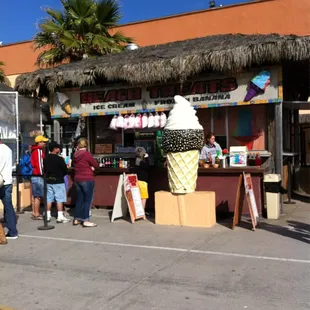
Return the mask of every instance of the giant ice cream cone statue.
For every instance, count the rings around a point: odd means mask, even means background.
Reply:
[[[189,102],[184,98],[180,96],[174,96],[175,102],[174,108],[170,112],[166,125],[163,131],[162,144],[163,149],[167,155],[168,180],[171,193],[178,194],[185,194],[194,192],[196,188],[197,175],[199,162],[199,154],[204,142],[203,128],[199,123],[196,112]]]
[[[246,102],[250,101],[253,98],[264,93],[266,88],[270,83],[270,72],[268,71],[262,71],[257,75],[250,81],[249,88],[244,100]]]

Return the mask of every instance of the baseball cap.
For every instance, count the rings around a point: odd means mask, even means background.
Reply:
[[[44,137],[43,135],[39,135],[35,137],[35,143],[44,142],[48,142],[48,138]]]
[[[49,151],[51,152],[55,149],[57,148],[61,149],[60,143],[59,145],[57,142],[53,141],[47,146],[49,147]]]

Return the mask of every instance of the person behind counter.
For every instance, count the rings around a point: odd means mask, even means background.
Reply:
[[[216,156],[218,151],[222,154],[222,149],[220,145],[216,142],[215,141],[215,137],[214,133],[210,132],[206,135],[206,145],[202,148],[201,155],[201,159],[208,160],[210,156],[212,159],[212,163],[214,163],[215,159]]]
[[[136,172],[138,179],[140,193],[142,201],[143,208],[145,209],[147,199],[149,198],[148,191],[148,182],[149,166],[148,155],[143,147],[137,147],[136,150],[135,173]]]
[[[95,168],[98,168],[98,163],[89,152],[87,149],[88,147],[88,141],[84,138],[80,138],[77,145],[77,150],[74,155],[74,163],[75,175],[74,177],[76,190],[77,192],[77,197],[75,209],[75,214],[73,224],[75,226],[80,224],[84,227],[95,227],[98,225],[89,221],[90,214],[90,209],[94,194],[94,188],[95,184],[94,173]]]

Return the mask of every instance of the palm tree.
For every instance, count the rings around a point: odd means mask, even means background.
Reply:
[[[57,11],[49,8],[45,10],[48,16],[39,26],[39,31],[35,37],[36,48],[43,48],[44,50],[38,57],[37,61],[39,65],[55,65],[67,61],[71,62],[80,60],[86,57],[90,57],[112,53],[120,52],[125,48],[127,44],[132,42],[131,38],[125,36],[120,32],[113,30],[118,24],[121,17],[120,12],[120,8],[116,0],[100,0],[99,2],[95,0],[61,0],[63,11]]]
[[[4,84],[8,86],[10,86],[10,82],[6,76],[5,75],[3,67],[6,65],[1,61],[0,62],[0,83]]]
[[[3,68],[4,64],[1,60],[0,62],[0,83],[4,83],[6,78],[4,72]]]

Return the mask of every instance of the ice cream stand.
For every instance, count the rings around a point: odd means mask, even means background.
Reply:
[[[99,170],[96,175],[100,195],[95,195],[94,204],[100,206],[111,206],[116,192],[119,174],[125,171],[129,171],[129,166],[133,164],[135,146],[144,146],[149,154],[152,166],[150,173],[150,185],[151,197],[157,191],[168,190],[167,171],[163,166],[163,161],[157,147],[157,141],[160,137],[164,125],[142,125],[142,117],[166,117],[175,105],[174,96],[180,92],[180,85],[178,83],[169,85],[152,85],[145,87],[138,87],[125,84],[115,84],[108,87],[100,87],[96,86],[89,88],[61,89],[61,93],[65,94],[71,104],[70,115],[66,114],[58,101],[59,96],[55,96],[52,110],[54,118],[61,119],[86,117],[86,133],[91,142],[91,151],[98,160],[105,163]],[[243,101],[251,90],[251,81],[264,72],[259,69],[251,70],[236,74],[211,74],[207,76],[199,76],[187,83],[182,94],[196,111],[205,134],[209,131],[215,131],[216,136],[225,136],[226,140],[222,148],[228,148],[235,145],[244,146],[255,155],[259,153],[268,155],[265,142],[266,122],[262,119],[265,115],[265,104],[280,101],[279,94],[279,68],[270,66],[265,83],[267,87],[255,92],[249,102]],[[258,205],[262,205],[262,194],[261,181],[265,168],[245,165],[241,166],[231,164],[230,168],[205,169],[201,167],[198,172],[197,191],[211,190],[216,192],[216,205],[219,212],[229,212],[233,211],[235,196],[235,190],[229,185],[233,183],[237,184],[240,171],[245,170],[252,174],[256,197]],[[133,118],[139,121],[140,116],[141,124],[135,127],[124,128],[124,120]],[[128,165],[119,165],[119,159],[128,161]],[[117,165],[109,163],[106,166],[106,159],[110,161],[116,159]],[[122,89],[124,100],[116,99]],[[150,197],[149,206],[154,207],[154,199]],[[122,123],[118,129],[117,122],[121,116]],[[186,116],[182,123],[189,122]],[[109,189],[105,188],[106,183],[110,183]],[[187,141],[192,141],[193,137],[188,137]],[[227,188],[223,194],[222,187]],[[216,91],[213,95],[207,92]],[[219,100],[223,103],[212,103]],[[217,112],[220,108],[221,114]]]
[[[162,149],[158,144],[162,137],[163,126],[149,126],[137,128],[110,128],[113,118],[141,118],[146,115],[148,119],[157,115],[167,115],[175,105],[175,96],[180,95],[188,100],[195,111],[205,134],[210,131],[214,132],[223,149],[235,146],[243,146],[247,148],[248,161],[246,166],[233,166],[225,168],[209,168],[199,167],[196,184],[196,192],[207,191],[214,192],[216,210],[220,212],[234,212],[239,175],[246,172],[251,174],[254,193],[259,213],[263,210],[263,195],[262,178],[266,171],[281,171],[282,167],[282,126],[281,114],[283,97],[281,60],[299,58],[301,51],[296,49],[287,55],[282,54],[277,59],[273,58],[275,51],[269,48],[276,42],[280,45],[298,44],[298,38],[278,36],[253,36],[229,35],[202,38],[124,52],[120,55],[104,56],[98,59],[83,60],[79,65],[73,64],[62,65],[44,77],[36,80],[41,92],[48,91],[50,99],[52,116],[61,123],[73,118],[85,120],[86,135],[90,138],[91,151],[104,164],[108,158],[110,163],[98,169],[96,176],[96,189],[94,204],[100,206],[112,206],[120,174],[128,171],[134,157],[133,150],[137,143],[148,142],[150,152],[154,159],[149,174],[149,185],[150,197],[147,207],[154,208],[154,196],[156,192],[170,191],[167,169],[163,166]],[[56,89],[67,96],[71,105],[69,114],[53,94]],[[37,73],[22,78],[18,83],[18,91],[28,90]],[[235,47],[220,45],[228,39],[234,39]],[[262,165],[255,166],[255,157],[258,153],[262,159]],[[212,62],[205,54],[222,59],[222,62]],[[217,56],[217,50],[210,50],[217,41],[221,54]],[[102,68],[96,80],[94,72],[96,65]],[[302,38],[304,45],[310,50],[310,44],[306,38]],[[69,198],[69,203],[74,203],[74,193]],[[237,64],[237,58],[243,57],[243,62]],[[194,61],[201,56],[199,64]],[[248,213],[248,209],[245,205],[244,213]],[[175,66],[176,61],[184,64]],[[258,50],[265,52],[258,56]],[[119,164],[114,165],[114,157]],[[151,67],[156,62],[157,68]],[[161,56],[168,60],[163,62]],[[141,63],[136,61],[141,57]],[[85,75],[85,80],[80,79]],[[123,165],[124,159],[127,164]]]

